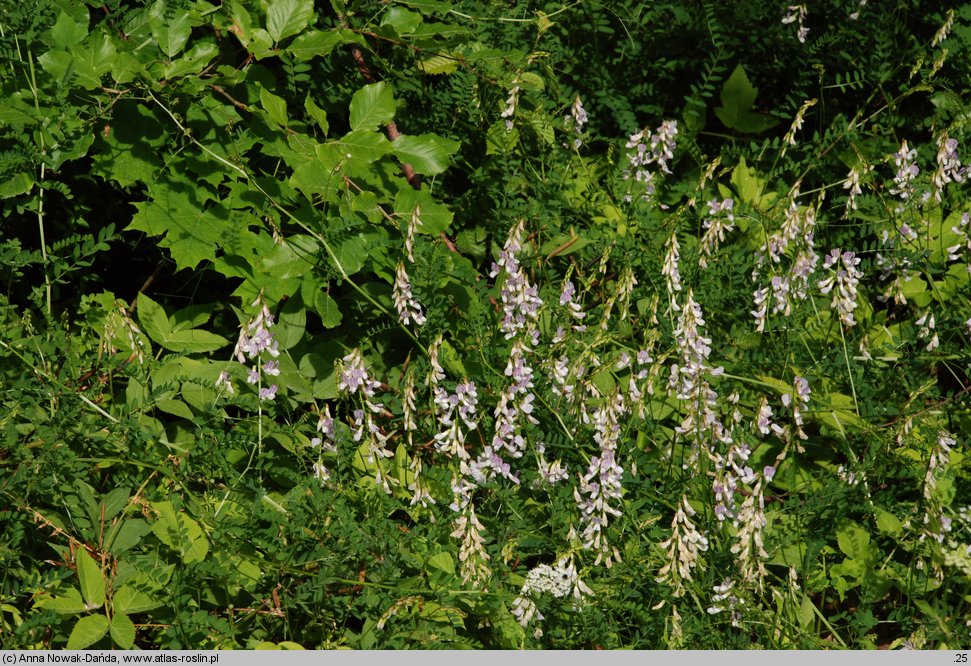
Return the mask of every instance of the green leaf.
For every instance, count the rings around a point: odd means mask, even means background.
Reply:
[[[161,344],[171,333],[171,324],[162,307],[144,293],[139,293],[137,299],[137,315],[142,328],[153,341]]]
[[[97,642],[107,634],[109,627],[109,621],[107,616],[98,614],[100,615],[91,615],[80,618],[73,629],[70,635],[66,646],[68,650],[82,650]]]
[[[450,74],[457,70],[458,65],[458,61],[455,57],[439,54],[419,60],[417,64],[420,70],[427,75],[433,75]]]
[[[132,649],[135,639],[135,626],[129,617],[123,613],[116,612],[111,620],[110,629],[110,633],[111,637],[116,644],[123,649]]]
[[[208,41],[196,44],[180,58],[165,68],[163,75],[163,79],[173,79],[192,74],[199,74],[219,52],[219,48],[216,43]]]
[[[316,104],[308,95],[305,100],[304,107],[307,113],[317,124],[325,136],[326,136],[329,130],[329,125],[326,111],[318,106]]]
[[[99,608],[104,604],[106,597],[106,585],[103,573],[100,567],[84,548],[78,550],[75,560],[82,594],[88,609]]]
[[[384,14],[380,26],[388,26],[394,29],[398,35],[407,35],[413,33],[418,26],[422,23],[423,18],[420,13],[410,11],[401,7],[393,6]]]
[[[449,165],[449,157],[457,151],[460,145],[457,141],[448,140],[433,134],[424,134],[419,136],[411,136],[403,135],[391,143],[392,150],[399,159],[404,163],[410,164],[416,172],[425,175],[436,175],[444,171]]]
[[[751,111],[758,91],[749,80],[743,66],[739,64],[725,83],[721,92],[721,98],[722,106],[715,108],[715,114],[724,123],[726,127],[748,133],[760,133],[778,124],[778,120],[763,114]]]
[[[421,224],[418,228],[418,233],[436,235],[448,228],[453,219],[453,213],[443,204],[435,200],[429,192],[406,187],[402,189],[396,194],[394,206],[395,214],[403,229],[407,226],[416,207],[419,207],[419,217]]]
[[[207,209],[198,199],[200,192],[185,183],[161,183],[151,190],[153,198],[150,202],[135,203],[137,211],[127,229],[144,231],[151,236],[165,235],[158,245],[169,249],[178,269],[195,268],[200,262],[214,259],[217,243],[225,238],[229,226],[228,221],[229,213],[221,205],[214,205]]]
[[[62,12],[51,30],[51,45],[56,48],[62,49],[67,51],[83,41],[88,34],[86,25],[77,22],[66,13]],[[87,14],[87,8],[83,9]]]
[[[339,33],[332,31],[311,30],[295,38],[285,50],[299,60],[305,61],[316,57],[328,55],[343,39]]]
[[[879,507],[875,507],[876,523],[877,529],[883,534],[895,537],[899,535],[903,529],[902,521],[893,514]]]
[[[131,583],[126,583],[114,592],[112,600],[112,607],[115,613],[121,613],[130,614],[148,611],[159,607],[163,604],[155,600],[145,592],[139,589],[136,580]]]
[[[153,5],[149,13],[149,24],[151,32],[163,52],[170,58],[176,55],[185,45],[190,35],[191,29],[191,22],[189,13],[180,8],[169,8],[166,0],[158,0]]]
[[[272,0],[267,9],[267,24],[266,28],[273,41],[277,43],[284,38],[297,34],[309,25],[314,16],[314,0]]]
[[[129,550],[139,543],[142,537],[152,531],[147,522],[141,519],[127,519],[122,522],[113,536],[107,541],[106,546],[111,552],[117,554]]]
[[[320,317],[324,328],[333,328],[339,326],[342,319],[342,315],[335,300],[322,291],[316,293],[314,300],[314,309]]]
[[[866,559],[870,549],[870,536],[867,531],[858,525],[851,523],[840,528],[837,532],[837,540],[840,550],[851,559],[855,559],[862,560]]]
[[[349,107],[350,115],[349,122],[352,130],[368,129],[372,130],[383,124],[388,122],[394,117],[395,103],[391,87],[385,82],[371,83],[354,93]]]
[[[208,553],[209,547],[208,540],[199,524],[193,519],[182,512],[176,512],[170,501],[152,502],[153,507],[158,514],[158,518],[152,526],[153,533],[166,545],[178,552],[184,564],[189,564],[203,561]]]
[[[267,112],[268,116],[272,122],[283,128],[286,128],[288,119],[287,112],[287,106],[284,99],[271,93],[261,86],[260,93],[260,99],[261,105]]]
[[[493,124],[486,132],[486,149],[487,155],[504,155],[508,154],[518,145],[520,136],[518,128],[514,127],[508,130],[503,120]]]
[[[88,610],[79,590],[76,588],[70,588],[62,595],[55,597],[42,597],[38,600],[37,605],[60,614],[77,614],[82,613]]]
[[[451,575],[455,573],[455,565],[454,560],[449,552],[443,551],[429,558],[426,568],[429,571],[439,571]]]
[[[350,157],[362,160],[369,163],[375,161],[391,151],[391,143],[382,135],[375,131],[362,129],[353,131],[341,138],[337,144]]]
[[[30,192],[35,181],[31,175],[24,173],[18,173],[0,180],[0,199],[5,199],[25,194]]]
[[[306,310],[299,294],[291,297],[281,309],[274,332],[274,336],[279,344],[279,348],[283,350],[289,349],[296,345],[303,337],[306,327]]]
[[[193,329],[191,330],[173,331],[164,341],[159,342],[164,348],[181,353],[202,353],[214,351],[222,348],[229,344],[229,340],[221,336],[204,330]]]

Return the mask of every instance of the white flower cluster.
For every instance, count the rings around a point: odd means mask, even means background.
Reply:
[[[948,258],[949,261],[960,261],[962,253],[966,253],[966,265],[968,273],[971,274],[971,214],[964,212],[958,225],[952,227],[952,231],[959,236],[960,242],[947,248]]]
[[[891,156],[897,169],[894,179],[894,184],[889,193],[899,196],[904,201],[910,200],[915,190],[913,182],[920,173],[920,168],[915,162],[917,154],[917,150],[909,148],[907,141],[903,140],[899,151]],[[902,206],[897,208],[897,212],[902,212]]]
[[[962,165],[957,151],[958,140],[948,137],[947,133],[942,133],[938,139],[938,151],[936,156],[937,168],[932,178],[934,186],[934,193],[936,201],[941,202],[944,188],[951,182],[963,182],[968,172],[968,168]]]
[[[645,187],[644,200],[652,199],[657,187],[654,182],[654,174],[648,167],[655,164],[663,173],[671,173],[668,164],[673,159],[676,142],[675,138],[678,134],[677,122],[673,120],[664,121],[653,133],[648,127],[630,136],[625,146],[628,150],[628,168],[624,173],[625,180],[632,178],[636,182],[641,184]]]
[[[782,20],[782,24],[788,24],[797,23],[798,27],[797,38],[801,43],[805,43],[810,28],[804,26],[804,22],[808,14],[808,12],[805,4],[787,6],[787,12]]]
[[[702,237],[699,256],[699,265],[702,269],[708,266],[708,260],[724,240],[726,233],[734,230],[734,200],[729,197],[720,202],[715,198],[708,202],[709,207],[708,216],[703,221],[703,228],[706,230]]]
[[[578,609],[583,596],[592,596],[593,592],[579,577],[572,558],[565,557],[558,560],[554,566],[540,564],[529,571],[519,595],[512,604],[512,613],[522,627],[527,627],[532,620],[542,621],[544,618],[532,597],[537,594],[548,594],[556,598],[562,598],[572,594],[575,601],[574,606]]]
[[[667,582],[672,585],[674,597],[684,595],[684,582],[692,580],[692,568],[704,569],[704,562],[698,557],[701,552],[707,551],[709,543],[706,537],[698,531],[690,517],[695,515],[695,511],[688,502],[687,497],[683,495],[672,522],[672,536],[659,546],[667,551],[667,563],[658,571],[657,582]]]
[[[275,398],[278,388],[276,384],[262,386],[264,375],[276,376],[280,375],[279,362],[275,360],[263,361],[263,352],[275,358],[279,356],[278,343],[271,332],[275,322],[274,317],[270,312],[261,292],[251,306],[257,308],[257,314],[240,329],[240,334],[233,353],[239,363],[245,364],[247,359],[256,363],[247,372],[247,383],[260,386],[258,394],[261,401],[271,400]],[[215,385],[225,388],[231,395],[234,391],[228,371],[222,371]]]
[[[407,325],[414,319],[415,324],[421,326],[426,322],[421,306],[413,297],[409,280],[404,263],[399,263],[396,270],[396,276],[393,288],[393,301],[402,324]]]
[[[831,308],[837,311],[841,322],[848,328],[856,324],[853,313],[857,306],[857,288],[859,280],[864,275],[857,267],[861,261],[854,252],[846,251],[841,253],[839,248],[834,248],[824,260],[824,268],[830,269],[831,274],[819,283],[820,292],[824,294],[834,291]]]
[[[582,104],[578,94],[571,105],[570,114],[564,116],[564,124],[568,131],[572,131],[576,135],[572,144],[574,149],[578,149],[582,144],[582,136],[584,127],[588,121],[588,115]]]
[[[574,497],[580,511],[584,529],[582,535],[584,548],[593,550],[597,553],[595,565],[603,561],[609,569],[614,560],[622,561],[618,550],[608,544],[604,531],[611,517],[618,517],[623,514],[613,501],[618,503],[622,495],[622,478],[624,470],[616,461],[621,419],[626,412],[623,396],[619,391],[612,399],[607,399],[594,411],[593,420],[595,431],[594,439],[600,447],[599,455],[592,457],[586,473],[580,480],[579,487],[574,487]]]
[[[513,225],[498,261],[492,265],[490,277],[497,277],[503,271],[505,276],[500,294],[504,314],[501,324],[501,330],[505,333],[506,339],[512,339],[516,334],[525,330],[529,324],[538,318],[539,308],[544,304],[538,293],[538,287],[531,285],[516,256],[522,248],[522,237],[526,221],[521,221]]]

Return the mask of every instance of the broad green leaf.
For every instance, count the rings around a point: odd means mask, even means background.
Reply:
[[[162,307],[144,293],[140,293],[137,298],[137,315],[142,328],[153,341],[161,344],[171,333],[171,324]]]
[[[131,649],[134,645],[136,629],[133,623],[129,617],[123,613],[116,612],[111,620],[110,629],[110,633],[111,637],[116,644],[123,649]]]
[[[5,199],[25,194],[30,192],[35,181],[31,175],[24,173],[18,173],[0,180],[0,199]]]
[[[271,121],[283,128],[286,128],[288,119],[286,103],[284,99],[271,93],[264,88],[260,88],[260,99],[261,105],[266,111]]]
[[[106,584],[103,573],[100,567],[88,553],[86,549],[82,548],[77,551],[75,560],[82,594],[88,609],[100,608],[104,604],[106,597]]]
[[[91,615],[80,618],[73,629],[70,635],[66,646],[68,650],[82,650],[97,642],[107,634],[109,627],[109,621],[107,616],[98,614],[100,615]]]
[[[194,415],[190,408],[181,400],[169,399],[160,400],[156,403],[156,407],[161,411],[190,421],[194,419]]]
[[[444,171],[449,166],[449,157],[457,151],[460,145],[457,141],[448,140],[433,134],[424,134],[419,136],[412,136],[404,135],[392,142],[391,147],[396,156],[404,163],[410,164],[416,172],[425,175],[436,175]]]
[[[79,590],[76,588],[70,588],[62,595],[55,597],[42,597],[37,601],[37,605],[61,614],[77,614],[82,613],[88,610]]]
[[[315,57],[328,55],[343,39],[339,33],[332,31],[313,30],[304,33],[295,38],[285,50],[299,60],[309,60]]]
[[[119,487],[111,491],[103,497],[101,504],[104,508],[104,517],[105,521],[110,521],[127,506],[131,493],[131,489],[127,487]]]
[[[318,106],[308,94],[305,100],[305,109],[308,114],[317,124],[325,137],[329,130],[329,124],[326,111]]]
[[[66,13],[62,12],[51,29],[51,45],[56,48],[68,50],[82,42],[88,33],[86,25],[77,22]],[[84,10],[87,13],[86,7]]]
[[[860,560],[865,560],[869,554],[870,546],[870,536],[868,532],[858,525],[851,523],[840,528],[837,532],[837,541],[841,551],[850,558]]]
[[[133,614],[150,610],[157,608],[162,605],[161,602],[156,601],[148,594],[140,589],[138,585],[133,582],[124,584],[114,592],[112,600],[112,609],[117,613]]]
[[[314,309],[320,317],[324,328],[333,328],[340,325],[342,319],[342,315],[335,300],[322,291],[320,291],[315,295],[314,302]]]
[[[152,524],[152,531],[163,543],[178,552],[184,564],[190,564],[204,560],[208,552],[209,546],[207,537],[197,522],[183,512],[176,512],[170,501],[152,502],[153,507],[158,514],[157,520]]]
[[[299,294],[291,297],[281,309],[274,332],[274,337],[278,341],[280,349],[284,350],[292,348],[303,338],[306,327],[306,310]]]
[[[515,127],[507,128],[504,119],[493,124],[486,132],[486,151],[488,155],[504,155],[508,154],[518,145],[520,136],[518,128]]]
[[[199,192],[189,187],[188,183],[161,183],[151,190],[153,197],[151,201],[135,203],[137,211],[127,229],[144,231],[151,236],[165,236],[158,242],[161,246],[169,249],[178,269],[194,268],[202,261],[211,261],[215,255],[217,243],[225,239],[229,226],[229,212],[218,203],[207,208],[198,200]],[[216,167],[215,162],[206,162]]]
[[[344,270],[349,276],[356,273],[362,269],[368,256],[368,245],[364,238],[360,235],[350,237],[333,248],[334,253]]]
[[[394,117],[395,109],[395,103],[391,87],[385,81],[366,85],[354,94],[349,106],[350,115],[349,122],[352,130],[372,130],[389,121]]]
[[[189,13],[179,7],[170,7],[166,0],[158,0],[153,5],[149,13],[149,23],[151,31],[163,53],[170,58],[176,55],[185,45],[188,40],[191,30],[191,22]]]
[[[748,133],[760,133],[778,124],[778,120],[763,114],[751,111],[758,91],[749,80],[743,66],[739,64],[725,83],[721,92],[721,98],[722,106],[715,108],[715,114],[727,127]]]
[[[419,60],[417,64],[420,70],[426,74],[431,75],[450,74],[457,70],[458,64],[458,60],[454,57],[439,54]]]
[[[391,143],[381,134],[374,130],[354,130],[341,138],[337,144],[345,152],[347,157],[359,159],[369,163],[377,160],[391,151]]]
[[[427,563],[427,570],[432,571],[440,571],[450,575],[455,574],[455,563],[450,553],[445,550],[430,557]]]
[[[163,74],[163,78],[172,79],[191,74],[198,74],[219,54],[219,48],[217,44],[210,41],[205,42],[197,43],[187,52],[183,56],[166,67]]]
[[[453,213],[443,204],[435,200],[431,194],[425,190],[415,190],[409,187],[405,187],[396,194],[394,206],[395,214],[403,231],[409,223],[414,211],[418,206],[421,225],[417,228],[418,233],[425,234],[437,235],[449,227],[453,219]]]
[[[151,527],[142,519],[133,518],[124,520],[106,543],[106,547],[113,553],[117,554],[129,550],[139,543],[142,537],[151,532]]]
[[[893,514],[879,507],[875,507],[876,523],[877,529],[882,533],[891,536],[896,537],[902,532],[903,526],[902,521]]]
[[[399,35],[407,35],[413,33],[418,26],[422,23],[423,18],[420,13],[410,11],[401,7],[391,6],[385,13],[380,24],[382,26],[390,26]]]
[[[314,0],[271,0],[267,9],[267,31],[275,43],[285,38],[299,33],[310,24],[314,17]]]

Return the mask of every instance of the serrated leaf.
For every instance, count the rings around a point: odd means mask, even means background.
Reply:
[[[286,128],[288,119],[287,112],[287,106],[285,100],[261,87],[260,92],[260,99],[261,105],[266,112],[271,121],[283,128]]]
[[[191,22],[189,13],[179,8],[170,8],[166,0],[158,0],[153,5],[149,13],[149,24],[151,32],[159,47],[167,57],[172,58],[184,47],[190,35],[191,29]]]
[[[267,9],[267,23],[266,30],[275,43],[287,37],[297,34],[309,25],[314,16],[314,0],[272,0]]]
[[[167,66],[163,74],[163,79],[172,79],[201,72],[219,52],[219,46],[211,41],[196,44],[180,58]]]
[[[100,615],[91,615],[80,618],[74,627],[70,635],[66,646],[68,650],[82,650],[97,642],[107,634],[109,627],[109,621],[107,616],[98,614]]]
[[[223,239],[228,227],[228,212],[219,205],[214,205],[207,211],[197,199],[198,193],[184,183],[172,184],[165,183],[152,189],[153,199],[149,202],[142,202],[135,204],[137,211],[127,229],[144,231],[151,236],[164,236],[158,245],[169,249],[178,269],[195,268],[201,261],[212,260],[215,254],[216,244]]]
[[[395,103],[391,87],[385,81],[366,85],[361,89],[354,93],[349,107],[350,115],[349,122],[352,130],[372,130],[389,121],[394,117],[395,109]]]
[[[392,150],[399,159],[404,163],[410,164],[415,171],[424,175],[436,175],[444,171],[449,165],[449,157],[457,151],[460,144],[456,141],[449,140],[433,134],[425,134],[418,136],[402,135],[391,143]]]
[[[129,617],[123,613],[116,612],[112,618],[109,631],[112,639],[117,645],[123,649],[129,649],[133,647],[135,639],[135,626]]]
[[[82,42],[88,33],[86,25],[80,23],[76,21],[66,13],[62,11],[54,25],[51,29],[51,45],[56,48],[68,50]],[[87,8],[83,9],[87,14]]]

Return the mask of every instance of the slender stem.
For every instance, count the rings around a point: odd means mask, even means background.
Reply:
[[[841,325],[839,326],[841,335],[845,361],[849,378],[850,385],[854,403],[854,408],[857,416],[860,417],[860,414],[853,376],[848,354],[848,350],[845,336],[844,327]]]

